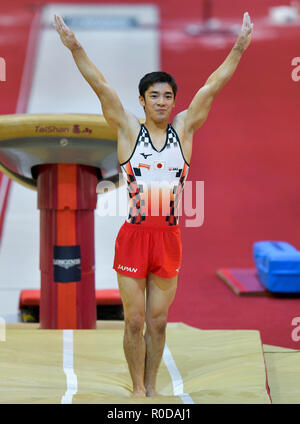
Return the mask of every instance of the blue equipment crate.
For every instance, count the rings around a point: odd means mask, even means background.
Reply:
[[[253,255],[256,266],[259,279],[262,285],[271,292],[286,293],[300,293],[300,252],[293,246],[288,243],[279,241],[261,241],[253,244]]]

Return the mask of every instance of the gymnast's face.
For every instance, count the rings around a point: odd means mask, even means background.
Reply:
[[[171,86],[167,83],[155,83],[148,88],[145,93],[145,98],[142,96],[139,97],[140,103],[144,108],[146,116],[150,118],[155,122],[168,121],[170,115],[175,105],[175,99],[173,91]]]

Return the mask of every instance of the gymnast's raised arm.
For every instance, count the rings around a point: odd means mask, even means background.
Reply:
[[[195,95],[187,110],[180,113],[175,117],[178,126],[184,126],[185,133],[192,133],[199,129],[202,124],[204,123],[207,117],[213,101],[215,97],[230,79],[234,73],[243,54],[249,45],[251,41],[253,27],[248,12],[244,13],[244,14],[242,27],[236,42],[225,60],[209,77],[205,83]]]
[[[55,22],[53,25],[60,36],[62,42],[71,52],[78,69],[97,95],[101,103],[103,114],[108,124],[115,129],[126,126],[127,118],[126,113],[116,92],[107,82],[102,74],[91,61],[71,30],[64,22],[61,16],[57,15],[54,15]]]

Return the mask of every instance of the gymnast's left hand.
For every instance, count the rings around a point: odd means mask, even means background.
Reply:
[[[251,41],[254,24],[252,23],[248,12],[245,12],[243,17],[243,21],[242,25],[236,44],[238,46],[244,51],[246,50],[249,45]]]
[[[68,48],[72,51],[73,50],[82,46],[80,44],[77,40],[74,34],[70,28],[66,25],[61,16],[57,15],[54,15],[55,23],[54,21],[53,26],[56,30],[60,36],[62,43]]]

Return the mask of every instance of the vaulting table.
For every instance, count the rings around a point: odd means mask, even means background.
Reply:
[[[30,189],[37,190],[37,204],[40,211],[40,263],[41,279],[40,302],[40,327],[46,329],[91,329],[96,327],[95,264],[94,239],[94,212],[97,202],[96,186],[100,181],[107,180],[118,184],[120,169],[118,163],[116,134],[107,124],[102,115],[80,114],[17,114],[0,116],[0,170],[12,179]]]

